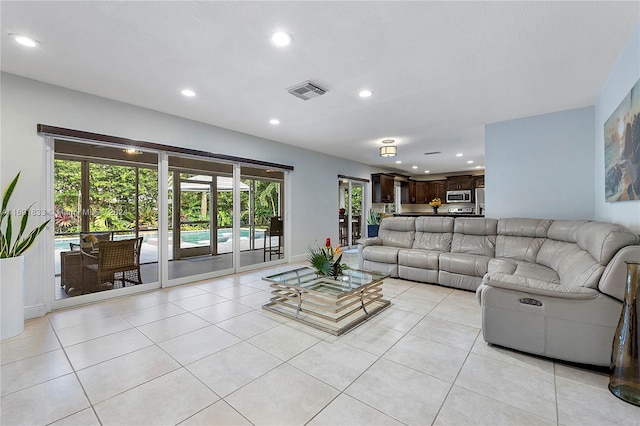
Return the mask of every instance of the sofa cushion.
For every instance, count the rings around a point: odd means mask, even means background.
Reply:
[[[418,232],[445,233],[454,233],[454,218],[450,217],[436,217],[422,216],[415,219],[415,231]]]
[[[560,278],[556,271],[548,267],[538,264],[514,259],[498,258],[494,258],[489,261],[488,270],[489,273],[499,272],[505,274],[536,279],[556,284],[560,283]]]
[[[576,232],[580,227],[589,222],[586,220],[555,220],[550,226],[547,232],[547,237],[558,241],[562,241],[576,243]]]
[[[454,228],[454,232],[457,233],[469,235],[476,235],[483,236],[496,235],[497,233],[498,219],[478,218],[455,218]]]
[[[441,253],[439,261],[439,270],[472,276],[481,277],[488,272],[488,264],[491,257],[487,256],[469,254],[465,253]]]
[[[497,233],[499,235],[519,236],[524,237],[543,238],[547,237],[547,232],[553,221],[548,219],[511,218],[498,220]]]
[[[368,246],[363,249],[363,259],[370,261],[384,263],[398,263],[398,251],[401,250],[397,247],[379,246]]]
[[[392,218],[384,218],[381,222],[378,236],[381,240],[383,246],[390,246],[400,248],[411,248],[413,244],[415,232],[415,218],[409,217],[394,217]]]
[[[452,238],[451,249],[451,253],[465,253],[475,255],[494,257],[495,252],[496,235],[485,236],[481,235],[471,235],[455,233]]]
[[[398,253],[398,265],[437,270],[439,265],[439,258],[441,251],[410,249],[401,249]]]
[[[578,246],[578,244],[562,241],[558,241],[551,239],[547,239],[542,246],[537,257],[537,263],[551,268],[557,272],[563,285],[569,287],[582,287],[597,288],[599,280],[604,270],[604,266],[600,265],[589,253]]]
[[[626,246],[639,243],[640,237],[633,233],[623,226],[609,223],[595,222],[590,222],[581,226],[576,232],[576,240],[580,247],[589,252],[594,259],[602,265],[607,265],[613,256],[622,248]]]
[[[418,217],[415,221],[415,225],[416,231],[412,248],[417,249],[443,251],[450,251],[454,225],[454,219],[450,217]]]

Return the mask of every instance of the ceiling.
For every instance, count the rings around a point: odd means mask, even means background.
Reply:
[[[210,1],[160,2],[1,1],[1,69],[6,72],[376,166],[409,175],[468,171],[484,165],[484,124],[594,104],[616,60],[640,18],[640,2],[626,2],[307,2],[216,2]],[[284,90],[308,79],[329,91],[324,95],[304,102]],[[383,139],[395,139],[399,156],[382,159],[377,153]],[[279,29],[292,35],[293,42],[285,48],[273,46],[268,38]],[[9,32],[28,35],[42,43],[29,50],[8,37]],[[188,86],[198,94],[190,99],[179,92]],[[357,93],[364,88],[374,92],[370,98],[360,98]],[[279,126],[268,124],[273,117],[281,120]],[[436,150],[441,154],[424,156]]]

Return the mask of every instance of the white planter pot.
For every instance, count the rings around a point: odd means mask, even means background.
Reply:
[[[0,321],[0,341],[18,335],[24,331],[24,301],[23,296],[24,256],[17,257],[0,259],[0,312],[1,316]]]

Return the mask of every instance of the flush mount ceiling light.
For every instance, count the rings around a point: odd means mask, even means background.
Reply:
[[[196,94],[193,90],[189,89],[183,89],[181,92],[181,94],[187,97],[194,97]]]
[[[277,46],[283,47],[288,45],[290,44],[292,40],[292,36],[284,32],[278,31],[280,32],[275,32],[271,37],[270,39],[273,44]]]
[[[371,96],[372,96],[373,92],[369,90],[363,90],[359,92],[359,96],[363,98],[367,98]]]
[[[381,140],[383,144],[388,145],[380,147],[380,156],[383,157],[392,157],[397,155],[397,147],[395,146],[388,146],[389,144],[393,144],[395,141],[392,139]]]
[[[40,43],[36,40],[32,38],[19,34],[12,33],[8,35],[11,38],[21,45],[29,47],[35,47],[39,45]]]
[[[384,147],[380,147],[380,156],[383,157],[392,157],[397,155],[397,147],[393,146],[382,146]]]
[[[132,155],[138,155],[142,154],[142,151],[140,151],[134,148],[129,148],[121,150],[127,154]]]
[[[269,122],[270,124],[275,125],[279,125],[280,123],[281,122],[277,119],[271,119]]]

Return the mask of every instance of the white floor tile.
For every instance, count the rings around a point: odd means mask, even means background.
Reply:
[[[228,404],[222,400],[220,400],[179,424],[181,426],[200,426],[204,425],[211,426],[249,426],[252,424]]]
[[[220,396],[224,397],[281,364],[281,361],[269,354],[245,342],[242,342],[188,365],[187,369]]]
[[[0,391],[2,396],[6,395],[67,374],[73,371],[63,351],[61,349],[3,365],[0,369]]]
[[[476,425],[480,426],[491,425],[529,425],[533,426],[552,425],[556,423],[506,404],[493,399],[454,385],[447,397],[433,426],[462,425]]]
[[[412,329],[409,334],[467,351],[472,347],[481,329],[437,318],[431,316],[427,316]]]
[[[150,339],[156,343],[168,340],[195,330],[206,327],[210,325],[208,322],[197,316],[190,313],[185,313],[175,316],[157,321],[138,327],[138,329]]]
[[[165,424],[176,424],[188,418],[220,399],[215,394],[183,368],[181,368],[95,405],[95,409],[102,424],[150,425]]]
[[[153,322],[185,313],[186,311],[173,303],[163,303],[160,304],[122,314],[121,316],[130,323],[136,327]]]
[[[206,292],[206,293],[197,295],[172,302],[175,305],[188,311],[191,311],[199,309],[219,303],[227,301],[228,299],[218,295]]]
[[[311,426],[369,426],[373,425],[380,426],[386,425],[393,426],[400,426],[404,424],[367,405],[345,394],[341,394],[307,424]]]
[[[361,401],[406,424],[413,425],[420,425],[431,424],[444,400],[451,385],[444,381],[397,364],[391,361],[380,359],[350,386],[345,390],[346,394]]]
[[[308,333],[291,327],[286,324],[281,324],[255,336],[246,341],[278,358],[285,361],[297,355],[320,341],[320,339]]]
[[[55,426],[100,426],[100,423],[95,414],[93,408],[87,408],[55,422],[50,425]]]
[[[467,356],[468,352],[418,337],[407,334],[382,357],[402,365],[419,371],[449,382],[453,383]]]
[[[213,325],[193,331],[163,342],[159,343],[159,346],[180,363],[186,365],[210,355],[235,344],[241,341],[240,339],[214,325]]]
[[[92,404],[96,404],[100,402],[181,367],[179,364],[156,346],[150,346],[131,353],[92,366],[77,372],[79,378]]]
[[[153,344],[152,342],[136,329],[131,329],[71,346],[65,349],[68,357],[74,369],[79,370],[98,363],[126,354]]]
[[[36,333],[19,339],[12,339],[0,342],[0,359],[2,365],[62,348],[57,337],[53,331],[46,330],[40,333]]]
[[[234,301],[229,301],[223,302],[214,305],[192,311],[192,313],[204,319],[210,323],[215,324],[240,315],[253,311],[253,309]]]
[[[602,388],[585,385],[573,381],[556,378],[558,414],[559,423],[567,426],[574,425],[592,425],[596,426],[615,425],[623,425],[636,426],[640,425],[640,408],[619,399],[610,392],[607,387]]]
[[[339,394],[337,390],[300,371],[289,365],[284,364],[230,395],[225,400],[254,424],[259,425],[302,425],[309,421],[319,411]]]
[[[469,390],[524,410],[552,421],[557,419],[555,400],[554,378],[552,374],[541,373],[533,370],[471,353],[465,362],[454,384]]]
[[[378,357],[365,351],[338,341],[330,343],[324,341],[317,344],[290,360],[288,363],[324,382],[340,390],[344,390],[349,385],[378,359]]]
[[[256,312],[251,312],[217,323],[217,326],[243,339],[248,339],[258,334],[266,331],[279,325],[280,323]]]
[[[0,407],[3,425],[43,425],[53,422],[71,415],[89,407],[89,403],[79,383],[74,374],[69,374],[5,396],[0,399]]]
[[[65,347],[73,345],[93,339],[111,334],[132,328],[130,323],[119,316],[113,316],[83,323],[59,329],[56,332],[61,343]]]

